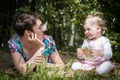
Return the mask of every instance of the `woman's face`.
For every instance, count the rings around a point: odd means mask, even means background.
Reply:
[[[84,33],[87,38],[91,40],[98,38],[101,34],[100,27],[95,24],[92,24],[91,21],[87,21],[84,26],[85,33],[84,31]]]
[[[36,25],[33,26],[33,30],[37,35],[38,39],[42,40],[43,42],[44,36],[44,35],[42,27],[42,23],[40,19],[37,19],[36,21]]]

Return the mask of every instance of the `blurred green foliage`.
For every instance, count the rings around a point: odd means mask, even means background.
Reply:
[[[83,41],[84,37],[84,32],[82,26],[83,26],[83,22],[85,18],[88,14],[92,14],[96,12],[96,11],[100,11],[103,13],[103,17],[105,21],[106,19],[106,24],[107,30],[105,34],[108,38],[110,38],[113,50],[114,56],[113,58],[116,59],[116,55],[120,54],[120,34],[114,31],[115,30],[117,17],[116,15],[119,15],[116,13],[114,14],[115,11],[113,11],[119,8],[117,1],[116,2],[116,4],[112,4],[112,3],[116,1],[111,0],[112,1],[108,1],[100,0],[102,1],[96,0],[56,0],[36,0],[35,5],[31,5],[32,2],[29,2],[29,0],[26,0],[24,4],[24,0],[19,2],[20,1],[18,0],[18,3],[15,4],[17,5],[16,7],[13,15],[12,16],[13,20],[9,19],[10,13],[8,11],[6,15],[1,13],[1,17],[6,18],[8,22],[10,21],[11,25],[8,24],[10,23],[5,23],[7,24],[7,27],[6,28],[2,27],[2,23],[0,26],[0,39],[2,39],[3,37],[2,43],[2,47],[0,47],[1,49],[5,49],[9,47],[4,46],[8,44],[4,41],[7,41],[8,38],[4,37],[5,36],[1,33],[4,31],[9,32],[10,30],[10,33],[6,33],[5,37],[6,36],[10,35],[11,36],[14,32],[13,28],[14,24],[14,21],[18,15],[24,12],[32,10],[31,9],[31,7],[35,7],[35,12],[37,12],[42,17],[43,23],[44,24],[47,20],[48,24],[48,31],[45,32],[45,34],[47,34],[51,35],[55,39],[56,45],[58,49],[63,50],[73,51],[75,52],[77,47],[80,47]],[[72,34],[72,32],[71,27],[73,23],[75,27],[74,30],[75,30],[74,37],[74,42],[73,46],[69,46],[70,39]],[[110,4],[108,8],[105,6],[109,4],[108,3]],[[114,9],[111,9],[114,7],[110,7],[115,5]],[[11,10],[14,8],[12,5]],[[10,10],[8,6],[6,9],[8,8]],[[119,60],[118,58],[117,61]],[[35,0],[31,0],[33,1]],[[118,12],[119,14],[119,11]]]

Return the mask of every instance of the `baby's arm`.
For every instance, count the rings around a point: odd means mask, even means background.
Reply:
[[[104,53],[103,51],[104,55],[105,60],[106,59],[110,59],[112,56],[112,50],[111,46],[110,41],[109,39],[105,39],[103,42]]]
[[[103,50],[100,50],[92,49],[92,53],[94,53],[91,55],[96,56],[100,56],[105,58],[106,59],[110,59],[112,56],[112,52],[111,45],[109,39],[105,38],[106,39],[102,40]]]
[[[77,48],[77,58],[81,60],[81,58],[82,60],[84,55],[83,54],[83,50],[82,49],[85,45],[85,40],[84,40],[82,45],[81,48]]]

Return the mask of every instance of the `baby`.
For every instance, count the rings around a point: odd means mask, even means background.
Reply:
[[[110,41],[107,37],[101,35],[104,33],[105,27],[105,23],[99,15],[99,13],[96,13],[92,15],[88,15],[86,19],[85,20],[84,25],[83,27],[85,31],[84,30],[84,35],[85,33],[86,38],[83,43],[81,48],[78,48],[77,51],[77,57],[82,60],[81,61],[75,62],[72,64],[72,68],[74,71],[79,69],[85,71],[89,71],[95,69],[95,73],[99,74],[103,74],[107,73],[113,68],[113,64],[110,61],[111,56],[112,58],[112,51]],[[89,57],[84,53],[88,54],[91,56]],[[85,52],[85,49],[82,48],[86,48],[87,51]],[[88,52],[89,49],[89,54]]]

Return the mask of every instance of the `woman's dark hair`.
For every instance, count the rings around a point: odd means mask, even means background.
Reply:
[[[20,36],[23,36],[26,29],[32,31],[33,31],[33,27],[36,23],[36,20],[39,19],[41,20],[42,19],[38,16],[39,15],[33,12],[26,12],[22,14],[21,14],[16,20],[14,28],[16,33]]]

